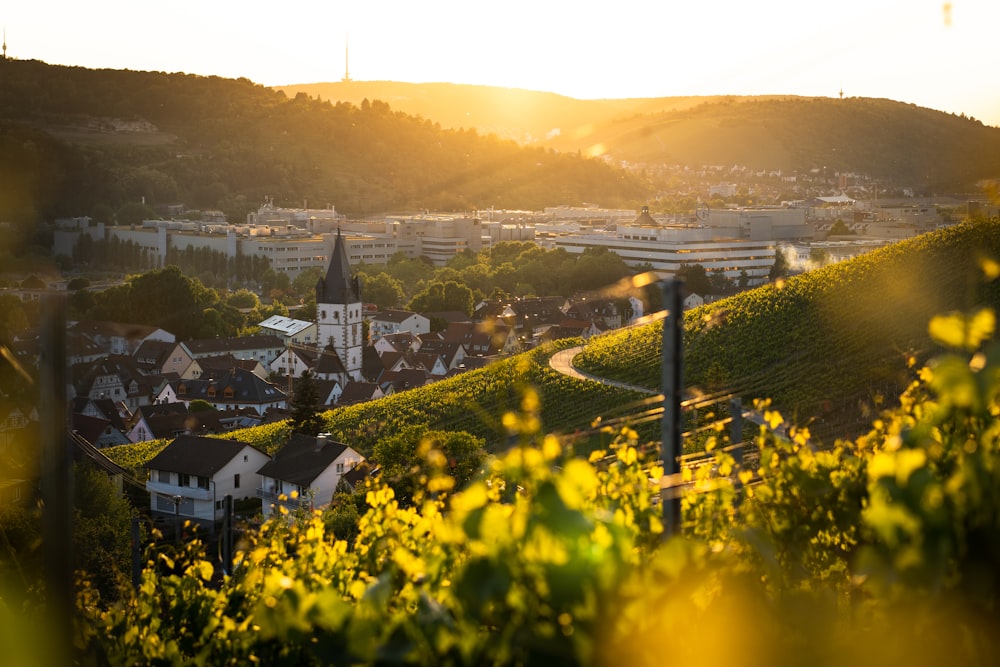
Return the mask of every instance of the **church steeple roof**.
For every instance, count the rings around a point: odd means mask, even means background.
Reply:
[[[316,288],[317,304],[348,304],[361,302],[361,290],[360,283],[357,277],[352,277],[350,264],[345,245],[339,229],[338,230],[326,275],[317,282]]]

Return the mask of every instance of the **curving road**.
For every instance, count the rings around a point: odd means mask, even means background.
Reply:
[[[660,392],[644,387],[625,383],[592,375],[581,371],[574,366],[573,361],[576,355],[583,351],[585,347],[581,345],[563,350],[558,352],[551,357],[549,363],[550,367],[559,372],[568,376],[583,380],[588,380],[621,388],[635,391],[651,395],[659,395]]]

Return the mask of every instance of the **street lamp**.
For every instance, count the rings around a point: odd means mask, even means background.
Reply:
[[[182,498],[180,495],[173,495],[172,498],[175,508],[175,542],[180,543],[180,529],[179,508]]]

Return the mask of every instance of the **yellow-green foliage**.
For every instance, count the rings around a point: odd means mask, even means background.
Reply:
[[[557,437],[540,435],[539,396],[528,389],[519,408],[501,419],[513,446],[482,477],[457,493],[431,479],[410,506],[401,506],[387,487],[371,484],[356,538],[349,543],[326,531],[321,514],[276,517],[238,554],[234,573],[217,586],[209,584],[215,567],[192,547],[176,557],[151,557],[135,599],[103,609],[90,592],[80,597],[78,647],[84,660],[122,664],[555,664],[636,665],[683,664],[997,664],[1000,550],[1000,344],[968,351],[993,334],[993,317],[987,312],[936,320],[931,328],[936,340],[955,349],[924,367],[895,408],[882,414],[865,436],[814,452],[807,430],[793,428],[786,440],[762,426],[759,434],[760,466],[744,470],[719,430],[707,444],[716,460],[688,476],[692,491],[683,496],[681,534],[666,540],[655,481],[663,474],[657,461],[644,459],[635,432],[620,430],[612,447],[585,460],[570,456]],[[772,428],[784,418],[764,402],[759,408]]]

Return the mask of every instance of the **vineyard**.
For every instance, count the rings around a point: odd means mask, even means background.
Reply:
[[[809,432],[793,427],[787,440],[762,427],[754,439],[762,455],[756,473],[738,468],[721,430],[705,443],[716,463],[692,473],[695,492],[683,496],[680,536],[666,540],[654,480],[663,472],[656,461],[644,457],[635,431],[616,429],[607,449],[581,459],[539,428],[539,397],[527,389],[517,409],[501,418],[512,445],[466,487],[455,491],[442,476],[430,475],[411,502],[401,503],[390,488],[371,483],[355,537],[345,539],[331,531],[320,511],[274,518],[245,543],[225,577],[196,542],[174,551],[150,551],[138,589],[122,602],[106,605],[84,584],[77,600],[74,652],[78,664],[245,665],[397,664],[402,665],[657,665],[669,661],[695,665],[774,664],[998,664],[1000,533],[1000,347],[991,343],[997,323],[992,309],[932,319],[934,340],[952,351],[935,358],[866,435],[818,451],[809,446]],[[11,620],[23,628],[14,645],[45,638],[29,615]],[[768,422],[778,426],[784,417],[762,404]]]
[[[601,430],[593,427],[595,419],[605,420],[628,415],[645,405],[641,394],[597,383],[570,378],[551,369],[547,362],[552,353],[580,341],[561,341],[428,386],[360,404],[341,407],[325,413],[327,429],[335,440],[348,444],[367,457],[379,439],[413,425],[426,425],[437,430],[464,431],[484,439],[490,452],[505,449],[509,441],[501,419],[503,414],[517,408],[524,389],[532,386],[538,391],[543,408],[538,418],[546,431],[579,435],[581,439]],[[249,443],[272,455],[287,440],[289,434],[285,422],[226,432],[225,437]],[[139,469],[166,445],[166,440],[124,445],[104,450],[107,456],[122,466]]]
[[[1000,219],[987,222],[967,223],[889,246],[880,250],[751,291],[685,313],[684,340],[684,381],[691,392],[734,392],[746,400],[768,397],[795,423],[809,423],[814,436],[827,440],[860,434],[881,402],[897,396],[912,379],[912,363],[926,358],[933,348],[926,326],[934,314],[967,310],[975,304],[1000,305],[1000,294],[994,281],[1000,256]],[[655,323],[638,328],[614,332],[591,342],[575,362],[578,367],[596,375],[657,389],[661,383],[661,325]]]

